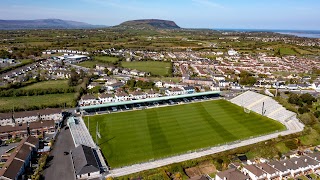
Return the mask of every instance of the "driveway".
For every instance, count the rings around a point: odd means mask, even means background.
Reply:
[[[60,134],[58,135],[52,151],[50,152],[49,161],[49,162],[46,169],[44,170],[44,174],[45,180],[73,180],[75,179],[75,175],[74,171],[73,164],[70,153],[66,155],[65,156],[64,152],[69,152],[73,149],[75,148],[74,144],[69,128],[67,129],[64,128],[68,126],[64,126],[61,130]]]

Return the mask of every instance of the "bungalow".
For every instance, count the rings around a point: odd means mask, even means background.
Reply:
[[[317,173],[320,172],[320,153],[318,152],[314,152],[314,153],[306,155],[306,156],[310,158],[309,162],[308,160],[309,164],[311,164],[313,171]]]
[[[289,168],[287,163],[282,161],[274,161],[267,163],[272,167],[276,169],[276,170],[280,172],[281,179],[285,179],[290,178],[292,177],[290,168]]]
[[[267,179],[275,180],[276,179],[280,179],[280,173],[279,171],[268,164],[266,163],[263,163],[255,165],[260,169],[267,173]]]
[[[71,151],[71,155],[75,172],[76,179],[90,179],[99,178],[100,176],[100,168],[98,164],[98,160],[95,158],[98,157],[94,154],[97,154],[93,148],[84,145],[80,145]]]
[[[115,101],[114,96],[111,94],[100,94],[98,98],[99,99],[99,103],[101,104],[108,103]]]
[[[185,94],[185,91],[182,89],[175,87],[177,88],[173,88],[165,91],[165,94],[168,96],[178,95]]]
[[[218,172],[215,177],[215,180],[249,180],[250,178],[249,176],[245,175],[235,168],[231,168],[233,169],[229,169],[225,171]]]
[[[130,74],[134,76],[138,76],[139,75],[139,71],[135,70],[131,70],[130,73]]]
[[[88,94],[87,95],[83,95],[79,101],[79,105],[82,106],[95,105],[97,103],[96,99],[97,98],[92,95]]]
[[[253,165],[248,165],[244,166],[242,170],[244,173],[245,174],[249,176],[252,180],[258,180],[262,179],[261,180],[266,178],[267,177],[267,173],[261,169],[256,166],[252,164]]]

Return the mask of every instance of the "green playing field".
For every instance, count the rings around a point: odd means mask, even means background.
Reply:
[[[98,143],[109,164],[113,168],[146,161],[175,155],[190,151],[217,145],[267,133],[271,133],[280,130],[286,129],[281,123],[254,113],[245,113],[243,108],[224,100],[214,100],[210,101],[172,106],[125,112],[115,113],[90,117],[90,134],[95,137],[96,122],[99,122],[101,138]],[[88,118],[84,118],[86,124]]]

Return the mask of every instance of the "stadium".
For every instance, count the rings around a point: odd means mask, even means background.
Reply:
[[[302,131],[304,127],[296,117],[296,114],[287,110],[282,106],[270,97],[254,92],[248,91],[228,101],[219,97],[219,91],[200,93],[131,101],[81,107],[81,112],[86,115],[83,120],[96,143],[100,148],[111,170],[112,176],[120,176],[162,166],[176,162],[180,162],[239,147],[278,137],[280,135],[286,135]]]

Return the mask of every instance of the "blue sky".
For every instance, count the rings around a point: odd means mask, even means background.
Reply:
[[[33,19],[56,18],[67,20],[72,20],[85,22],[93,24],[110,25],[116,25],[127,20],[151,18],[174,20],[179,26],[189,28],[216,28],[281,29],[320,30],[320,0],[156,0],[61,0],[1,0],[0,12],[0,19]]]

